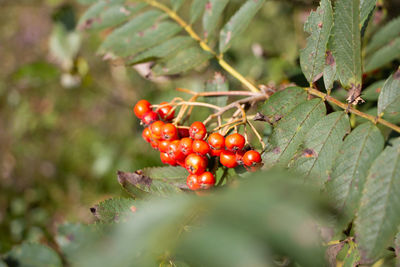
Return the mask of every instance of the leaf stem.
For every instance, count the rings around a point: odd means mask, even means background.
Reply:
[[[320,91],[313,88],[308,87],[304,88],[309,94],[319,97],[335,105],[340,107],[346,111],[366,119],[374,123],[374,124],[378,123],[383,125],[399,133],[400,133],[400,126],[398,126],[387,121],[378,116],[375,116],[364,113],[354,108],[350,105],[345,103],[343,103],[336,99]]]

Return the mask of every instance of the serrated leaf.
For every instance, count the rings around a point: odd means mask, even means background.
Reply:
[[[316,123],[324,117],[326,113],[325,103],[319,99],[312,99],[314,100],[307,101],[299,105],[295,108],[286,116],[281,119],[277,124],[269,140],[271,146],[268,152],[263,154],[263,162],[266,167],[270,167],[276,165],[283,166],[287,166],[289,162],[297,151],[307,133],[312,127]]]
[[[293,163],[293,166],[296,170],[305,175],[306,179],[311,183],[321,186],[327,181],[335,158],[342,143],[343,138],[346,133],[350,132],[350,125],[348,117],[345,112],[333,112],[320,120],[310,129],[305,137],[302,145],[302,149],[298,154]]]
[[[107,50],[118,51],[124,52],[123,51],[128,49],[132,38],[142,34],[142,30],[143,31],[156,24],[156,22],[162,20],[165,16],[163,13],[157,10],[149,10],[137,16],[131,20],[127,23],[113,31],[105,40],[102,44],[98,50],[102,53],[110,52]]]
[[[229,1],[230,0],[210,0],[206,3],[205,10],[203,16],[202,22],[203,24],[203,34],[205,39],[207,39],[213,32],[216,29],[217,25],[222,13]]]
[[[357,210],[369,168],[374,160],[382,152],[384,145],[384,139],[380,131],[372,122],[367,122],[355,128],[345,139],[340,149],[337,157],[333,166],[332,173],[326,185],[327,191],[338,209],[343,212],[348,220],[346,223],[351,220]]]
[[[366,58],[365,72],[373,71],[373,70],[377,69],[394,60],[400,58],[400,37],[399,37],[389,43],[378,50],[370,56]]]
[[[222,73],[216,72],[212,80],[207,81],[205,88],[206,93],[207,92],[225,92],[229,91],[229,86],[226,77],[221,74]],[[227,96],[220,96],[216,97],[214,96],[212,97],[206,98],[207,102],[221,107],[226,106],[228,98]]]
[[[186,170],[180,167],[157,167],[153,168],[148,168],[131,173],[129,173],[118,171],[118,181],[133,197],[144,197],[150,194],[161,196],[167,196],[179,192],[186,189],[186,180],[188,173]]]
[[[255,15],[262,6],[264,4],[264,0],[247,0],[241,7],[230,19],[225,25],[220,32],[219,49],[220,53],[226,52],[230,47],[233,41],[234,40],[243,33],[250,23],[250,22]]]
[[[322,0],[317,10],[311,12],[304,26],[304,30],[311,35],[307,38],[307,45],[300,53],[300,64],[303,72],[309,83],[313,83],[320,78],[324,70],[326,58],[325,57],[328,42],[333,23],[333,15],[332,6],[330,0]]]
[[[376,159],[370,168],[363,192],[359,209],[355,223],[355,230],[360,249],[363,250],[368,258],[373,259],[378,258],[381,254],[392,242],[400,224],[400,137],[392,141]]]
[[[360,16],[360,12],[359,8],[360,4],[359,0],[344,0],[340,1],[335,1],[334,24],[333,31],[334,36],[333,41],[334,55],[336,62],[336,68],[341,84],[346,88],[361,88],[362,81],[361,58],[361,45],[360,22],[359,20]]]
[[[385,82],[384,80],[379,80],[381,81],[377,81],[370,85],[362,91],[362,98],[367,101],[374,101],[378,100],[379,95],[383,86]]]
[[[378,115],[383,115],[383,117],[391,120],[394,119],[398,120],[400,116],[400,66],[397,71],[393,74],[385,81],[378,99]]]
[[[400,17],[397,18],[392,20],[383,27],[375,34],[374,35],[369,43],[366,48],[366,54],[370,54],[375,51],[384,46],[398,37],[400,33]]]
[[[102,223],[108,223],[119,222],[131,213],[136,211],[135,201],[133,199],[121,198],[112,198],[114,199],[109,199],[99,203],[99,204],[93,206],[90,210],[95,217]]]
[[[190,10],[190,23],[192,24],[198,19],[205,9],[206,5],[208,0],[193,0]]]
[[[324,84],[325,88],[327,91],[332,89],[333,87],[334,81],[337,79],[336,62],[331,50],[327,50],[326,52],[325,59],[325,64],[323,72],[323,76]]]
[[[87,30],[98,30],[106,28],[115,26],[129,19],[131,15],[136,13],[147,5],[144,3],[136,3],[128,5],[119,4],[114,1],[110,2],[100,1],[93,5],[83,14],[78,23],[78,29]]]
[[[360,0],[360,24],[362,28],[366,26],[370,17],[371,11],[372,13],[376,5],[377,0]]]
[[[192,46],[195,42],[191,37],[181,36],[177,36],[166,41],[135,56],[132,59],[128,60],[127,64],[136,64],[142,62],[148,61],[148,60],[164,58],[175,54],[180,51],[185,49],[190,46]]]
[[[202,64],[214,56],[211,53],[207,52],[196,46],[179,52],[175,55],[170,58],[167,58],[163,61],[159,63],[152,69],[154,74],[157,76],[160,75],[168,75],[177,74],[189,70],[198,66]]]
[[[307,92],[303,88],[299,87],[288,87],[281,91],[274,93],[265,103],[262,108],[262,113],[266,116],[276,121],[287,115],[291,110],[303,102],[307,101]]]
[[[4,259],[7,264],[11,266],[32,267],[54,267],[63,266],[60,258],[56,252],[47,246],[36,243],[23,243],[23,244],[14,248],[9,252],[5,255]]]

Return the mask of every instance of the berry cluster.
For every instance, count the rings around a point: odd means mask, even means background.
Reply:
[[[236,133],[231,134],[226,137],[217,132],[211,133],[206,142],[207,130],[204,124],[198,121],[192,123],[190,127],[177,127],[171,122],[174,117],[175,110],[166,102],[161,103],[159,107],[154,112],[149,101],[141,100],[134,106],[134,113],[142,122],[146,126],[142,133],[143,139],[152,145],[152,147],[160,151],[160,156],[162,163],[174,166],[179,165],[187,169],[190,174],[187,178],[187,185],[191,190],[207,189],[215,185],[215,177],[211,172],[207,171],[208,163],[208,159],[212,157],[219,157],[219,161],[224,167],[233,168],[243,164],[250,171],[254,170],[261,164],[261,157],[260,153],[254,150],[245,150],[246,139],[240,134]]]

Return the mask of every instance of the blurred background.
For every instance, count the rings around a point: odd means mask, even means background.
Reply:
[[[102,39],[108,34],[104,31],[99,34],[76,31],[77,21],[86,7],[72,0],[0,0],[0,228],[0,254],[23,240],[47,242],[58,224],[65,221],[91,222],[92,218],[89,209],[93,204],[113,196],[125,196],[115,176],[117,170],[132,171],[148,166],[162,165],[157,154],[141,138],[141,127],[131,111],[136,100],[146,98],[155,104],[179,95],[173,88],[183,87],[201,91],[206,81],[212,78],[216,71],[221,71],[213,60],[206,67],[181,76],[161,77],[151,81],[145,78],[149,66],[125,67],[123,62],[106,62],[96,55],[96,50]],[[305,81],[298,65],[298,50],[304,46],[306,36],[303,30],[303,24],[310,10],[317,5],[319,1],[303,0],[267,1],[241,40],[236,42],[226,57],[241,73],[258,83],[276,85],[294,82],[304,85]],[[227,18],[238,8],[233,5],[223,14]],[[231,88],[241,89],[235,80],[229,80]],[[396,7],[398,0],[388,1],[388,7]],[[382,11],[379,15],[386,16],[386,11]]]

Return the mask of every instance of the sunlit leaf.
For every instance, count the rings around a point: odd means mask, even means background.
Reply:
[[[368,258],[375,259],[380,256],[383,251],[393,242],[394,237],[397,232],[400,221],[400,139],[398,138],[392,141],[376,159],[370,168],[363,192],[360,206],[355,223],[356,236],[360,247]]]
[[[119,222],[120,221],[129,214],[136,211],[135,202],[133,199],[121,198],[112,198],[99,203],[99,204],[93,206],[90,210],[92,213],[100,222],[107,223]]]

